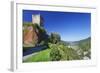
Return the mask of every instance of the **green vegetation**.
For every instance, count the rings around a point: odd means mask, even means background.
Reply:
[[[55,33],[51,33],[50,38],[50,40],[49,38],[50,42],[55,44],[61,41],[61,38],[59,34]]]
[[[89,38],[79,41],[79,44],[78,45],[81,50],[82,50],[83,56],[84,57],[85,56],[89,58],[91,58],[91,38],[89,36]]]
[[[48,35],[45,29],[42,27],[36,24],[34,25],[36,30],[38,30],[38,36],[39,40],[38,38],[38,43],[36,44],[41,45],[47,45],[48,39]]]
[[[51,44],[50,46],[51,52],[50,53],[50,57],[52,61],[58,61],[62,59],[63,55],[63,51],[61,50],[60,49],[56,44]],[[52,45],[52,46],[51,47],[51,45]]]
[[[50,49],[46,49],[48,50],[41,51],[31,57],[30,57],[26,60],[23,62],[37,62],[46,61],[50,61],[50,55],[49,55],[51,50]]]
[[[91,38],[89,38],[84,40],[79,41],[79,44],[78,44],[80,48],[84,49],[82,50],[85,51],[89,51],[91,47],[91,40],[90,42]]]
[[[23,62],[35,62],[48,61],[59,61],[62,60],[60,61],[71,60],[79,60],[80,59],[80,55],[79,57],[76,52],[71,48],[68,48],[66,45],[66,47],[63,45],[55,44],[49,43],[49,48],[43,51],[41,51],[31,57],[30,57],[26,60]]]
[[[71,48],[69,48],[66,46],[58,44],[50,44],[53,46],[50,46],[51,50],[50,54],[51,60],[55,61],[62,60],[76,60],[80,59],[80,55],[79,57],[78,55],[75,50],[74,50]]]

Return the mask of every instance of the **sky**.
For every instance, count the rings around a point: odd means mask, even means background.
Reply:
[[[23,22],[32,22],[32,14],[40,14],[44,19],[44,27],[49,35],[51,32],[55,32],[60,34],[61,38],[61,40],[68,41],[77,41],[87,38],[91,36],[91,13],[87,13],[71,12],[63,12],[47,11],[43,11],[27,10],[23,10]]]

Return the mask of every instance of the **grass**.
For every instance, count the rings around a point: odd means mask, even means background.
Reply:
[[[31,57],[30,57],[26,60],[23,62],[41,62],[42,60],[42,62],[46,61],[50,61],[50,53],[51,49],[46,49],[48,50],[44,50],[39,52],[35,55],[34,55]]]

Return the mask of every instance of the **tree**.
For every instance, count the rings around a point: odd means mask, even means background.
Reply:
[[[51,44],[50,47],[51,48],[50,57],[52,61],[58,61],[62,59],[62,54],[58,45],[57,47],[57,44]]]
[[[56,48],[52,49],[51,48],[50,56],[52,61],[57,61],[61,60],[61,56],[60,51]]]
[[[38,44],[41,45],[47,45],[48,47],[48,35],[46,31],[43,27],[36,24],[34,25],[35,27],[35,29],[37,33],[38,37]]]
[[[57,33],[51,33],[50,38],[50,42],[55,44],[59,42],[60,42],[61,39],[59,34]]]
[[[66,60],[77,60],[82,59],[80,57],[74,49],[70,48],[68,48],[68,47],[64,45],[54,44],[49,44],[49,48],[51,49],[50,56],[51,60],[53,61]]]

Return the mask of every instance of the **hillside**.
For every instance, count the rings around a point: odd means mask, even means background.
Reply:
[[[75,41],[70,43],[71,47],[76,50],[79,55],[80,55],[82,59],[90,59],[91,57],[91,37],[88,37],[88,38],[80,40],[81,41]]]
[[[39,24],[33,24],[30,22],[24,22],[23,25],[23,47],[36,47],[34,46],[45,44],[46,40],[48,39],[48,35],[43,27],[38,25]]]
[[[89,51],[91,47],[91,37],[89,37],[83,40],[80,40],[78,43],[78,45],[81,49],[82,47],[84,51]]]

